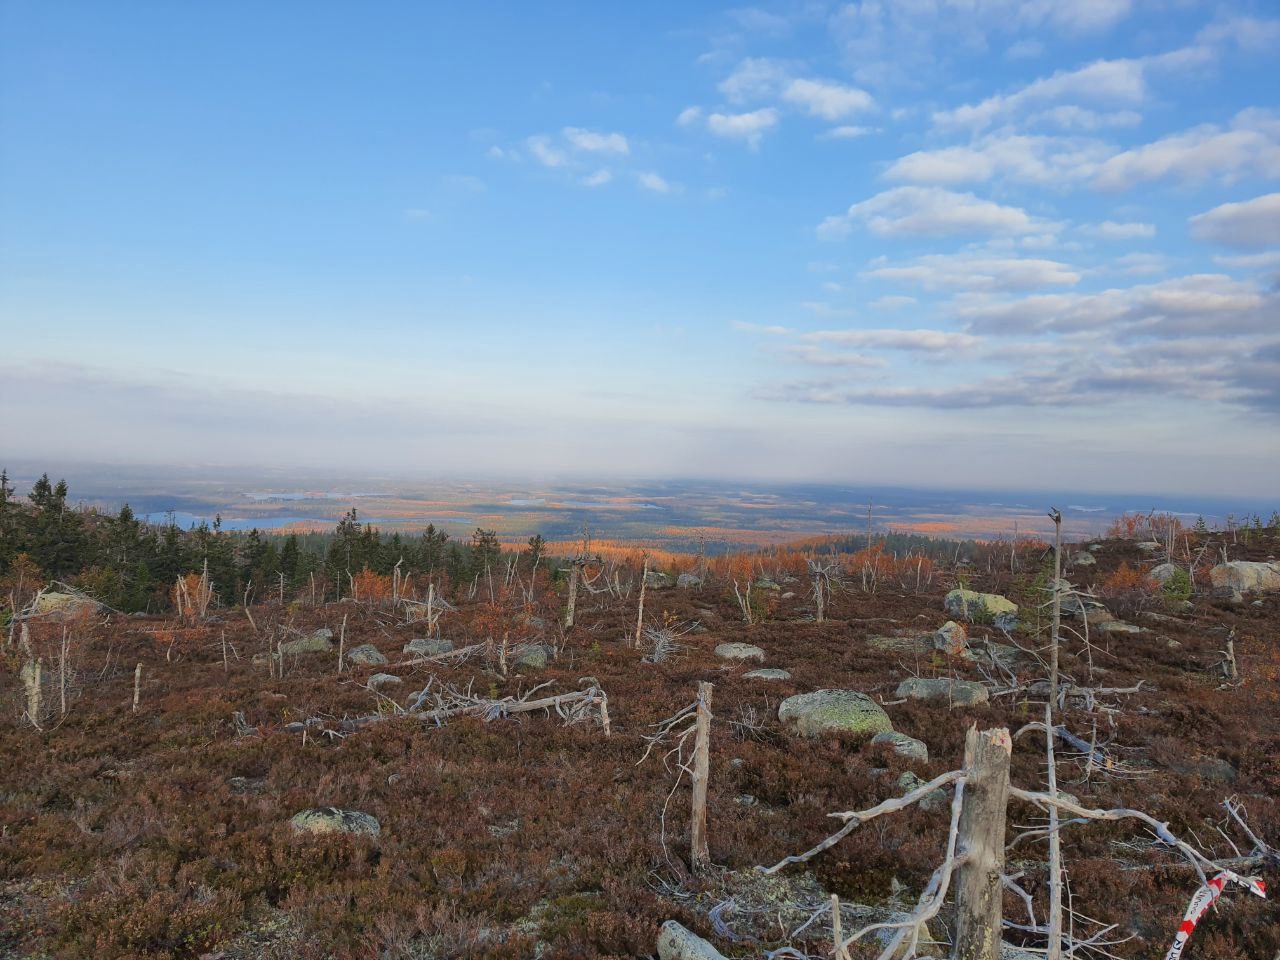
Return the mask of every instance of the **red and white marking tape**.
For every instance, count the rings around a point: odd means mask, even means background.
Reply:
[[[1260,880],[1241,876],[1230,871],[1223,871],[1201,886],[1192,897],[1171,947],[1165,956],[1165,960],[1178,960],[1196,926],[1221,895],[1226,884],[1230,881],[1246,887],[1257,896],[1266,897],[1265,883]]]

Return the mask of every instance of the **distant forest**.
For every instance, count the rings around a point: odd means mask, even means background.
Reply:
[[[41,476],[25,499],[15,497],[6,473],[0,473],[0,576],[6,598],[18,581],[66,581],[113,608],[130,613],[168,608],[171,587],[179,576],[207,569],[215,591],[224,604],[236,605],[248,590],[259,596],[282,589],[290,593],[317,579],[322,585],[344,582],[346,576],[367,569],[385,576],[400,562],[403,572],[442,574],[455,587],[500,561],[503,551],[495,532],[477,529],[468,542],[456,541],[430,523],[418,536],[385,535],[350,511],[331,532],[278,535],[224,530],[218,520],[183,530],[174,524],[154,525],[139,520],[127,504],[115,515],[68,505],[68,484]],[[526,554],[536,563],[543,548],[542,537],[532,537]]]

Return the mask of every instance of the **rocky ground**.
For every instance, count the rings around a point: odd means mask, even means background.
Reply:
[[[844,929],[910,909],[941,857],[949,813],[945,796],[871,822],[807,864],[764,878],[753,868],[808,849],[835,829],[829,813],[865,808],[960,766],[967,726],[1018,728],[1043,715],[1042,672],[1032,654],[1047,638],[1044,555],[1032,550],[1005,566],[880,583],[873,594],[851,576],[816,623],[805,580],[765,568],[760,622],[745,624],[726,581],[649,589],[648,624],[673,631],[671,649],[633,646],[637,595],[582,594],[575,628],[559,631],[564,586],[517,605],[513,594],[459,601],[432,638],[388,608],[342,603],[222,611],[194,627],[150,617],[71,620],[69,706],[37,730],[21,723],[23,653],[9,646],[1,692],[11,720],[0,735],[0,957],[280,958],[625,957],[656,956],[661,925],[673,919],[729,957],[830,954],[829,919],[802,926],[836,892],[845,903]],[[1062,719],[1073,733],[1106,746],[1105,770],[1060,753],[1059,784],[1088,807],[1139,807],[1215,858],[1249,849],[1220,804],[1235,796],[1263,840],[1280,847],[1280,595],[1258,580],[1211,587],[1207,565],[1187,606],[1145,588],[1078,604],[1066,622],[1093,643],[1067,642],[1062,671],[1078,687],[1140,690],[1071,697]],[[1063,839],[1072,904],[1079,913],[1117,927],[1119,958],[1163,957],[1198,878],[1135,823],[1073,824]],[[711,872],[695,877],[688,868],[690,787],[661,743],[641,762],[656,724],[693,703],[700,680],[714,683],[708,810]],[[1184,957],[1272,959],[1280,949],[1280,906],[1235,889],[1200,926]],[[1121,562],[1149,574],[1162,558],[1130,541],[1106,541],[1064,570],[1072,586],[1098,593]],[[1014,744],[1012,782],[1044,789],[1043,737],[1028,734]],[[1010,850],[1024,888],[1043,905],[1046,847],[1031,841]],[[449,709],[585,691],[590,695],[543,711]],[[32,625],[32,644],[46,652],[45,698],[63,627],[52,618]],[[1232,560],[1262,561],[1280,552],[1275,537],[1227,545]],[[707,956],[693,940],[667,926],[663,956]],[[1009,599],[1017,613],[996,604],[948,594],[959,586]],[[1034,807],[1013,803],[1009,832],[1042,818]],[[438,711],[433,720],[394,715],[413,701]],[[1229,682],[1220,663],[1231,639],[1239,678]],[[283,676],[268,652],[268,637],[283,644]],[[1024,919],[1024,903],[1010,893],[1005,916]],[[142,663],[138,710],[132,710],[135,664]],[[950,921],[944,911],[930,930],[945,939]],[[594,691],[607,695],[607,734]],[[339,637],[347,667],[337,673]]]

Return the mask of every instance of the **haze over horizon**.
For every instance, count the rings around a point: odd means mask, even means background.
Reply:
[[[1280,468],[1280,97],[1274,78],[1280,19],[1265,2],[931,0],[734,7],[452,4],[112,5],[0,1],[0,401],[0,450],[14,459],[404,473],[833,480],[929,487],[1272,495]]]

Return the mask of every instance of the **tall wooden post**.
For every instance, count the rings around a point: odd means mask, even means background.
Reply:
[[[711,708],[713,683],[703,681],[699,683],[695,735],[692,787],[691,867],[696,874],[711,865],[707,835],[706,810],[709,770],[710,732],[712,716]]]
[[[1004,851],[1012,740],[1007,727],[978,732],[976,726],[970,728],[966,737],[964,766],[967,773],[959,827],[957,855],[963,858],[958,869],[956,891],[956,930],[952,960],[999,960],[1001,942]]]

